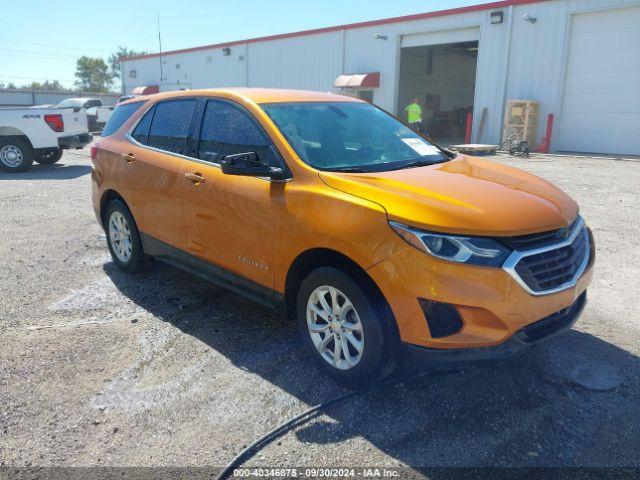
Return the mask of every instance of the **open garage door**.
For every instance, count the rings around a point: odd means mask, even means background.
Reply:
[[[417,102],[422,111],[422,120],[421,129],[439,143],[446,145],[464,143],[466,120],[467,114],[473,110],[479,41],[479,30],[474,28],[446,31],[425,33],[403,36],[402,41],[398,95],[398,116],[410,122],[409,114],[405,109]]]
[[[640,7],[631,7],[574,15],[572,23],[563,102],[556,142],[554,149],[558,151],[640,155]]]

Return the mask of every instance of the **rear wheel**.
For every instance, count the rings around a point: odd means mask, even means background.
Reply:
[[[108,205],[105,212],[105,227],[108,246],[112,257],[117,266],[123,271],[129,273],[137,273],[147,270],[150,265],[150,257],[144,253],[138,229],[132,215],[126,205],[120,200],[113,200]]]
[[[0,169],[13,173],[18,173],[27,171],[33,163],[34,159],[34,153],[32,147],[25,139],[18,137],[0,137]]]
[[[58,148],[58,149],[51,150],[46,153],[41,154],[34,159],[37,163],[45,165],[49,165],[54,164],[60,160],[63,154],[63,150]]]
[[[297,316],[299,331],[305,345],[318,366],[336,381],[354,387],[364,385],[379,379],[387,371],[386,366],[394,363],[394,358],[386,358],[386,352],[391,351],[385,343],[385,324],[373,301],[350,276],[335,268],[323,267],[315,270],[306,277],[301,286],[297,302]]]

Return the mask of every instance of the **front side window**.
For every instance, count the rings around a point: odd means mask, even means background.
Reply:
[[[214,100],[209,100],[204,114],[200,137],[198,158],[214,163],[218,163],[227,155],[242,153],[255,152],[260,160],[272,166],[278,166],[278,161],[270,142],[256,122],[246,113],[239,108],[226,101]]]
[[[156,104],[155,110],[149,131],[147,145],[164,151],[181,154],[185,148],[191,122],[196,103],[194,99],[187,99],[185,100],[178,100],[164,101]]]
[[[283,134],[302,161],[319,170],[362,172],[386,171],[440,163],[449,159],[445,152],[412,130],[392,116],[368,103],[360,102],[293,102],[291,103],[263,104],[262,107]]]
[[[118,130],[145,102],[135,102],[122,105],[117,105],[114,109],[109,118],[101,134],[102,137],[110,136]]]

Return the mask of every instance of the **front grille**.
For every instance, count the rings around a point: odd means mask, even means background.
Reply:
[[[571,243],[562,247],[522,257],[515,267],[515,271],[526,285],[534,292],[542,292],[560,287],[572,281],[580,274],[589,251],[589,241],[587,229],[583,227]]]
[[[572,232],[580,220],[579,215],[577,217],[567,229],[559,229],[545,232],[526,235],[511,237],[500,238],[499,240],[504,244],[514,250],[524,251],[534,249],[563,241],[566,237],[567,231]]]
[[[551,315],[529,325],[525,327],[516,333],[517,337],[523,342],[531,344],[551,336],[569,326],[575,321],[581,312],[586,302],[586,292],[584,292],[572,305]]]

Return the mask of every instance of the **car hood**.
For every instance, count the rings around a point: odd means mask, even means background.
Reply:
[[[509,167],[482,159],[461,155],[455,159],[444,163],[422,167],[366,174],[327,172],[320,172],[321,179],[330,187],[380,204],[387,212],[389,219],[420,228],[442,232],[476,235],[507,236],[528,234],[567,227],[579,212],[576,202],[558,188],[537,176]]]

